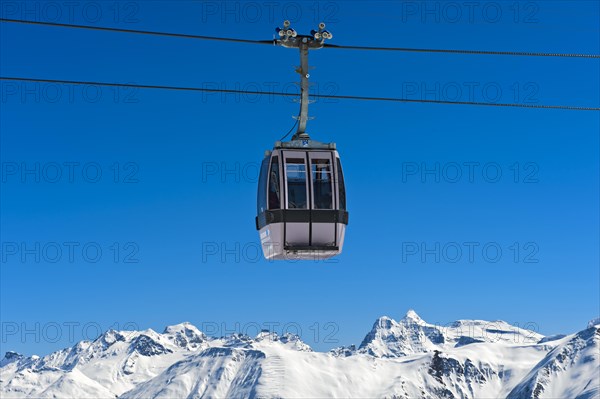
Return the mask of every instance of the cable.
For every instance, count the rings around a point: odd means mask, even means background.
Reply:
[[[287,97],[296,97],[297,95],[293,93],[281,92],[255,91],[230,89],[216,89],[192,87],[171,86],[159,85],[148,85],[125,83],[97,82],[93,81],[81,81],[50,79],[15,77],[4,77],[0,76],[0,80],[30,82],[83,85],[91,85],[113,87],[125,87],[147,89],[157,89],[183,91],[220,93],[252,94],[255,95],[273,95]],[[347,99],[367,101],[380,101],[410,103],[422,103],[441,104],[464,105],[523,108],[546,109],[555,109],[585,111],[600,111],[600,107],[575,106],[555,105],[527,104],[509,103],[493,103],[479,102],[457,101],[434,100],[418,99],[408,99],[388,97],[370,97],[364,96],[342,95],[313,94],[312,98],[337,99]]]
[[[355,46],[324,44],[325,48],[340,49],[378,51],[414,52],[425,53],[473,54],[478,55],[503,55],[520,56],[543,57],[584,58],[589,58],[600,59],[600,55],[595,54],[561,53],[530,52],[497,51],[475,50],[443,49],[428,49],[393,47],[383,47]],[[272,45],[277,44],[277,40],[255,40],[196,35],[175,33],[136,30],[94,26],[57,23],[51,22],[31,21],[0,18],[0,22],[59,27],[115,32],[128,33],[146,35],[217,41],[234,42],[252,44],[265,44]]]
[[[579,58],[600,58],[600,55],[592,54],[576,54],[533,52],[494,51],[472,50],[444,49],[420,49],[416,48],[384,47],[353,46],[325,44],[324,47],[328,48],[339,49],[361,50],[380,51],[418,52],[423,53],[439,53],[462,54],[491,55],[531,56],[534,57],[556,57]]]
[[[297,125],[300,117],[300,113],[295,121],[295,122],[291,128],[279,141],[282,141],[289,136],[294,129]]]
[[[57,23],[35,21],[19,20],[0,18],[0,22],[16,23],[23,24],[49,26],[82,29],[102,31],[116,32],[137,34],[159,36],[205,40],[258,44],[267,44],[272,45],[274,44],[273,40],[255,40],[231,38],[227,38],[208,36],[174,33],[136,30],[94,26]]]

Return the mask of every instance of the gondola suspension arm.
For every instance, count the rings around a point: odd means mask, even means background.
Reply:
[[[298,48],[300,53],[300,65],[295,71],[300,74],[301,79],[300,84],[301,93],[300,102],[300,113],[298,117],[298,126],[297,131],[292,138],[292,140],[309,140],[310,138],[306,131],[306,127],[308,119],[308,106],[310,102],[309,95],[309,75],[308,54],[310,49],[318,49],[323,48],[325,40],[332,38],[332,34],[325,30],[325,23],[319,23],[319,29],[311,31],[311,36],[305,35],[298,35],[295,30],[290,28],[290,22],[286,20],[283,24],[284,28],[277,28],[276,30],[279,35],[280,39],[275,40],[275,44],[288,48]]]

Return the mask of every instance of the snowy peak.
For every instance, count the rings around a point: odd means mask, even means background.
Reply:
[[[436,345],[444,342],[444,338],[442,334],[436,327],[428,325],[411,309],[399,323],[386,316],[380,317],[374,324],[372,329],[367,335],[359,347],[358,352],[368,354],[377,357],[394,357],[405,356],[417,353],[421,353],[433,350]]]
[[[24,356],[16,352],[10,351],[9,350],[1,361],[0,359],[0,367],[2,367],[11,363],[16,362],[17,362],[25,357]]]
[[[110,329],[112,330],[109,330],[100,336],[99,339],[108,346],[109,346],[117,342],[125,342],[126,338],[123,334],[118,331]]]
[[[589,321],[587,325],[587,328],[591,328],[596,326],[600,326],[600,317],[596,318],[595,318]]]
[[[304,343],[298,335],[289,333],[286,333],[280,336],[275,332],[264,330],[257,335],[255,339],[250,341],[250,347],[255,347],[262,348],[264,344],[269,345],[273,343],[284,346],[288,349],[304,352],[311,352],[312,348],[308,344]]]
[[[168,353],[172,353],[173,351],[169,349],[149,336],[144,334],[140,334],[132,343],[129,349],[133,352],[136,352],[143,356],[152,356],[164,354]]]
[[[378,318],[373,325],[372,331],[373,330],[389,330],[393,328],[393,327],[397,325],[397,322],[390,318],[386,316],[381,316],[383,317]]]
[[[311,347],[303,341],[301,339],[298,335],[289,333],[287,333],[280,337],[280,342],[285,345],[290,349],[303,352],[311,352],[313,351]]]
[[[401,322],[408,324],[412,324],[423,325],[427,324],[414,310],[410,309],[401,320]]]
[[[127,340],[126,336],[118,331],[111,329],[102,334],[92,342],[92,345],[99,350],[106,350],[118,342],[126,342]]]
[[[246,348],[250,348],[255,341],[249,336],[245,334],[238,333],[234,333],[225,337],[220,338],[221,345],[225,347]]]
[[[545,336],[533,331],[501,321],[469,320],[460,320],[444,325],[427,324],[414,310],[409,310],[403,318],[398,322],[386,316],[377,319],[371,330],[364,339],[359,347],[358,352],[368,354],[377,357],[395,357],[404,356],[452,347],[461,347],[469,345],[482,343],[533,344],[540,342]],[[349,351],[344,348],[338,348],[333,352],[343,354]]]
[[[163,334],[166,335],[174,335],[181,334],[202,337],[200,338],[206,339],[206,335],[202,332],[195,326],[189,322],[184,322],[178,324],[165,327]]]
[[[512,325],[504,321],[498,320],[494,321],[476,320],[458,320],[442,328],[448,343],[456,343],[456,345],[462,345],[466,342],[471,343],[485,342],[492,343],[519,344],[532,344],[537,343],[545,337],[530,328],[537,329],[536,325],[532,323],[525,324],[524,326]]]
[[[180,348],[183,348],[189,350],[196,350],[204,346],[207,340],[206,335],[189,322],[186,322],[166,327],[163,334],[171,343]]]
[[[266,340],[271,341],[278,341],[279,337],[277,333],[269,330],[263,330],[259,332],[255,338],[255,341],[259,342],[262,341]]]

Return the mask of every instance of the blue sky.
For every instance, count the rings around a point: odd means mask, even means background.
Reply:
[[[315,140],[337,142],[345,172],[350,218],[343,255],[326,262],[266,262],[257,256],[258,236],[254,228],[257,167],[264,153],[291,127],[298,104],[281,98],[35,84],[2,81],[0,153],[2,159],[0,301],[3,350],[44,354],[111,327],[162,328],[186,320],[219,336],[238,329],[251,334],[260,326],[301,333],[306,342],[318,350],[359,342],[381,314],[399,318],[412,307],[428,322],[443,324],[460,318],[501,319],[548,334],[578,331],[599,314],[599,112],[322,100],[311,105],[308,131]],[[461,49],[600,53],[597,1],[475,2],[473,8],[446,2],[227,2],[157,2],[79,3],[71,9],[53,9],[43,2],[2,2],[2,17],[217,36],[268,39],[287,16],[299,33],[308,32],[324,19],[334,36],[332,44]],[[257,90],[294,90],[298,52],[283,48],[1,23],[1,75],[28,77]],[[599,60],[439,54],[366,52],[326,49],[310,53],[315,92],[393,97],[599,106]]]

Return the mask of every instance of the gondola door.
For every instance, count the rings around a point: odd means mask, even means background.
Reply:
[[[311,195],[311,246],[321,249],[337,246],[336,227],[336,223],[332,219],[332,215],[337,207],[336,204],[333,160],[333,153],[329,151],[313,151],[308,153],[310,165],[310,177],[311,185],[310,189]]]
[[[285,176],[284,199],[284,209],[288,210],[284,228],[284,248],[287,250],[306,250],[310,245],[310,180],[309,170],[307,166],[307,153],[303,151],[282,151],[284,164],[283,164]]]

